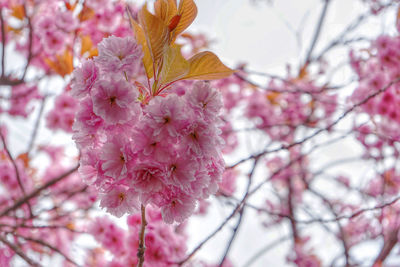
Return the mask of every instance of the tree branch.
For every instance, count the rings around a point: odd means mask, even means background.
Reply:
[[[14,210],[18,208],[25,203],[31,199],[37,196],[43,190],[57,183],[67,177],[73,173],[78,170],[79,165],[78,165],[61,175],[51,180],[22,198],[18,200],[11,206],[7,208],[3,211],[0,213],[0,217],[2,217],[8,214],[9,212]]]
[[[14,168],[18,184],[21,189],[22,192],[24,197],[26,196],[26,192],[24,187],[22,183],[18,167],[7,146],[5,139],[3,135],[0,130],[0,137],[3,143],[4,150],[5,150]],[[27,200],[26,203],[28,207],[30,214],[31,217],[33,217],[32,207],[31,206],[29,202],[29,200]]]
[[[310,59],[321,32],[322,26],[325,20],[328,7],[330,3],[330,0],[324,0],[325,2],[324,6],[319,19],[313,38],[309,49],[305,59],[305,63],[302,65],[304,66],[308,65],[310,63]]]
[[[0,236],[0,241],[6,245],[11,249],[17,254],[26,262],[31,266],[40,267],[41,265],[30,258],[18,247],[10,242],[4,237],[1,234]]]
[[[5,75],[5,57],[6,41],[5,28],[5,24],[3,16],[3,8],[0,8],[0,16],[1,30],[2,46],[1,63],[1,77],[2,79]]]
[[[145,228],[147,224],[146,218],[145,207],[146,206],[141,205],[141,227],[139,235],[139,243],[137,255],[138,261],[137,267],[142,267],[145,259],[144,257],[146,248],[145,245]]]

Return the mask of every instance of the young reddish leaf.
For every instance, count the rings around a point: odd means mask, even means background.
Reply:
[[[207,51],[196,54],[188,60],[190,67],[189,73],[182,79],[193,79],[206,80],[219,79],[228,77],[235,71],[225,66],[214,53]]]
[[[164,56],[163,61],[163,65],[161,73],[161,84],[166,84],[178,80],[186,75],[189,71],[189,64],[187,60],[182,56],[181,51],[181,45],[174,45],[169,47]]]
[[[153,64],[157,65],[158,62],[162,57],[166,49],[167,49],[169,33],[168,29],[160,18],[156,17],[147,10],[147,5],[145,4],[141,10],[139,14],[139,21],[143,29],[146,40],[147,45],[149,48],[151,59],[152,57]]]
[[[81,50],[80,54],[82,55],[88,52],[92,49],[93,45],[90,35],[85,35],[81,37]]]
[[[144,55],[142,60],[145,68],[146,74],[149,79],[153,77],[153,63],[150,52],[149,48],[147,45],[146,37],[144,32],[142,28],[132,17],[130,13],[128,13],[129,15],[131,24],[133,29],[135,33],[135,37],[137,41],[141,46],[142,47],[143,55]]]
[[[66,6],[67,10],[74,11],[78,3],[78,1],[73,4],[71,4],[67,2],[65,2],[65,8]]]
[[[143,85],[139,82],[138,81],[134,81],[134,84],[140,93],[141,96],[146,94],[148,91],[148,89]]]
[[[86,53],[88,53],[88,58],[91,58],[98,55],[98,51],[96,47],[93,46],[93,43],[90,36],[89,35],[85,35],[81,37],[81,56],[85,54]]]
[[[278,97],[282,94],[278,92],[269,92],[271,93],[267,93],[266,96],[267,100],[273,105],[277,105],[280,103],[277,101]]]
[[[67,49],[66,49],[63,54],[59,55],[56,56],[56,60],[54,61],[47,58],[45,60],[49,67],[57,73],[63,77],[69,74],[73,71],[73,56],[72,52]]]
[[[168,24],[172,17],[174,17],[177,13],[177,6],[175,1],[173,0],[157,0],[154,4],[155,15],[163,21],[165,25],[169,25]]]
[[[25,16],[25,9],[23,5],[14,5],[16,6],[12,6],[11,9],[12,10],[11,15],[12,16],[20,20],[23,20]]]
[[[25,168],[28,168],[29,166],[29,154],[27,153],[23,153],[19,155],[18,155],[17,159],[21,160],[23,163]]]
[[[303,80],[307,78],[308,76],[308,63],[304,64],[300,69],[299,74],[297,78],[297,80]]]
[[[168,1],[166,0],[158,0],[154,3],[154,7],[155,15],[163,21],[166,22],[168,19]]]
[[[169,30],[172,31],[176,28],[180,21],[181,17],[180,15],[175,15],[170,21],[169,25],[168,26]]]
[[[181,0],[179,4],[178,13],[179,16],[181,16],[178,24],[173,32],[171,37],[172,43],[173,43],[177,36],[187,28],[194,20],[197,15],[197,9],[196,5],[193,0]]]
[[[12,27],[9,25],[5,25],[7,26],[6,28],[6,32],[8,32],[12,31],[14,34],[19,35],[20,35],[23,29],[23,27],[17,28]]]
[[[94,10],[90,8],[85,5],[83,5],[83,7],[81,11],[78,15],[78,18],[80,21],[81,22],[88,20],[94,17],[95,16],[95,12]]]

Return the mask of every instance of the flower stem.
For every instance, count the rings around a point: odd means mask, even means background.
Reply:
[[[138,262],[137,267],[142,267],[144,262],[144,256],[146,247],[145,246],[145,228],[147,224],[147,222],[145,216],[145,206],[141,205],[141,227],[139,235],[139,243],[137,255],[138,259]]]

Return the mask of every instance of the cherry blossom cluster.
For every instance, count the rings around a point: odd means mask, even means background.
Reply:
[[[400,93],[400,86],[398,81],[400,72],[400,56],[399,52],[400,44],[400,38],[398,35],[394,36],[382,35],[377,38],[368,49],[368,53],[358,52],[352,52],[350,55],[352,62],[352,66],[359,79],[359,85],[349,99],[354,103],[363,103],[357,114],[367,115],[370,121],[365,124],[364,120],[355,120],[355,127],[357,140],[362,144],[365,149],[364,156],[379,162],[385,162],[388,157],[398,158],[400,154],[397,143],[400,139],[399,131],[400,129],[400,113],[398,109],[400,102],[399,91]],[[385,163],[386,168],[380,172],[376,177],[371,179],[365,190],[367,194],[377,197],[379,195],[395,195],[400,189],[397,176],[398,169],[390,164]]]
[[[101,206],[111,213],[119,217],[124,214],[136,211],[140,204],[151,204],[161,208],[164,221],[168,223],[182,222],[193,213],[198,199],[206,198],[217,191],[224,167],[224,162],[220,151],[223,142],[220,136],[220,120],[218,116],[222,106],[221,95],[207,83],[198,82],[185,89],[183,96],[173,93],[142,99],[143,95],[130,80],[138,75],[141,62],[141,50],[131,37],[120,38],[112,36],[103,40],[98,46],[99,56],[83,62],[82,66],[74,71],[74,80],[72,84],[72,94],[80,98],[74,129],[74,138],[81,152],[80,169],[82,175],[89,184],[93,184],[101,194]]]
[[[95,248],[89,251],[85,266],[137,266],[137,254],[139,235],[141,224],[141,218],[140,214],[135,214],[127,217],[128,230],[124,229],[118,226],[111,220],[107,217],[97,217],[89,226],[88,232],[98,241],[102,248],[110,252],[113,257],[111,260],[106,257],[105,253],[99,253],[99,249]],[[146,246],[144,266],[176,266],[176,263],[183,259],[186,253],[186,242],[187,238],[184,232],[184,224],[178,226],[168,225],[163,222],[162,216],[160,210],[148,207],[146,210],[146,216],[147,226],[145,240]]]
[[[121,2],[91,0],[80,3],[73,1],[56,1],[52,0],[38,1],[26,1],[12,0],[1,2],[5,23],[5,45],[13,45],[18,53],[27,59],[24,68],[22,78],[17,75],[4,73],[6,80],[5,85],[9,85],[10,92],[6,94],[3,89],[2,97],[9,99],[8,105],[1,104],[0,111],[15,116],[29,117],[34,107],[34,100],[43,100],[43,91],[39,84],[41,77],[56,75],[65,77],[73,71],[74,58],[83,59],[97,55],[97,44],[106,36],[113,34],[117,36],[125,36],[132,33],[128,21],[124,19],[125,5]],[[56,110],[59,106],[55,106],[53,111],[48,116],[48,124],[51,129],[60,129],[70,133],[73,113],[71,109]],[[52,95],[55,91],[46,89],[46,94]],[[6,64],[6,71],[15,72],[15,70],[8,69]],[[65,86],[64,91],[68,91],[69,86]],[[132,10],[136,9],[131,5]]]
[[[363,111],[375,117],[379,117],[384,121],[398,124],[400,121],[400,114],[397,107],[400,102],[398,94],[400,88],[398,84],[390,84],[399,78],[400,68],[400,36],[392,37],[383,35],[376,40],[370,49],[371,55],[367,59],[363,59],[362,55],[357,56],[352,53],[352,65],[358,76],[360,81],[359,85],[350,98],[355,103],[362,101],[370,95],[381,90],[385,91],[381,94],[372,98],[363,105],[362,104]]]
[[[71,134],[72,130],[72,126],[74,122],[74,117],[77,110],[77,103],[76,99],[69,94],[65,92],[57,96],[54,103],[54,107],[47,115],[46,119],[48,128],[54,130],[60,129]]]
[[[32,255],[62,255],[64,262],[68,263],[74,239],[81,233],[80,221],[92,207],[97,198],[97,194],[83,183],[77,173],[67,176],[55,184],[46,188],[46,196],[39,195],[29,199],[28,204],[24,203],[16,212],[12,211],[0,217],[0,230],[3,237],[11,234],[18,239],[18,246],[21,253]],[[65,165],[65,155],[62,147],[44,146],[39,149],[40,156],[48,159],[49,164],[42,164],[43,170],[39,171],[29,164],[29,160],[23,154],[15,159],[10,159],[7,152],[3,147],[0,151],[0,186],[2,193],[0,200],[1,212],[14,205],[15,201],[20,199],[37,189],[37,185],[41,186],[64,174],[70,167]],[[0,247],[0,261],[2,266],[13,266],[15,251],[2,243]],[[6,131],[2,129],[3,140],[8,140]]]
[[[296,131],[294,130],[301,126],[314,127],[318,125],[322,126],[329,124],[330,120],[336,109],[336,95],[330,93],[322,87],[316,86],[313,82],[306,79],[294,80],[289,79],[288,81],[280,82],[271,81],[266,90],[254,90],[248,97],[246,115],[254,120],[256,127],[262,130],[269,135],[272,140],[280,140],[284,141],[292,140]]]
[[[34,107],[32,101],[33,100],[42,98],[40,94],[36,85],[21,84],[16,86],[12,87],[10,99],[10,104],[8,108],[4,110],[11,116],[20,116],[26,118],[32,111]],[[0,110],[1,113],[3,110]]]

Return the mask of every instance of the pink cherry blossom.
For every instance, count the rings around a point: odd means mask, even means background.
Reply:
[[[160,135],[165,138],[172,137],[178,137],[182,129],[187,126],[188,120],[185,114],[183,104],[180,100],[177,95],[172,94],[164,98],[160,96],[153,98],[145,110],[148,119],[148,123],[149,127],[154,128],[154,136]]]
[[[89,59],[89,60],[84,61],[80,67],[75,69],[73,73],[73,80],[71,88],[72,88],[71,92],[73,96],[78,97],[83,97],[89,94],[90,91],[94,84],[97,80],[99,71],[98,68],[93,61]]]
[[[156,162],[149,161],[149,162],[138,163],[133,167],[132,174],[130,174],[129,182],[133,185],[132,186],[136,191],[146,193],[152,193],[160,191],[164,185],[164,181],[166,181],[168,173],[165,166]]]
[[[92,95],[93,105],[93,110],[95,114],[103,118],[106,123],[109,124],[123,123],[128,121],[135,117],[135,113],[138,104],[134,105],[138,96],[138,93],[130,84],[123,80],[115,81],[100,80],[95,84],[96,90]]]
[[[132,157],[130,149],[126,139],[123,135],[117,135],[106,141],[108,142],[102,146],[100,158],[102,162],[101,167],[104,172],[104,175],[111,177],[115,179],[119,180],[125,177],[127,173],[127,163]]]
[[[141,50],[138,45],[133,38],[129,37],[122,38],[113,36],[110,36],[102,41],[98,46],[99,56],[95,59],[99,64],[101,66],[101,70],[106,73],[117,73],[124,74],[124,72],[130,75],[138,70],[139,66],[141,63],[142,54]]]
[[[164,197],[161,203],[161,211],[163,219],[166,223],[170,223],[176,222],[181,223],[188,217],[192,214],[196,206],[195,200],[189,196],[178,190],[174,192],[170,192],[166,195]]]
[[[189,90],[185,96],[189,104],[195,112],[197,116],[203,116],[206,121],[211,121],[218,116],[219,112],[222,107],[221,94],[216,89],[211,87],[209,83],[203,82],[196,82],[191,90]]]
[[[100,202],[100,207],[105,208],[111,214],[117,217],[121,217],[125,214],[130,214],[135,212],[139,210],[137,195],[133,190],[125,186],[121,185],[113,185],[109,192],[104,192],[100,197],[101,201]]]

